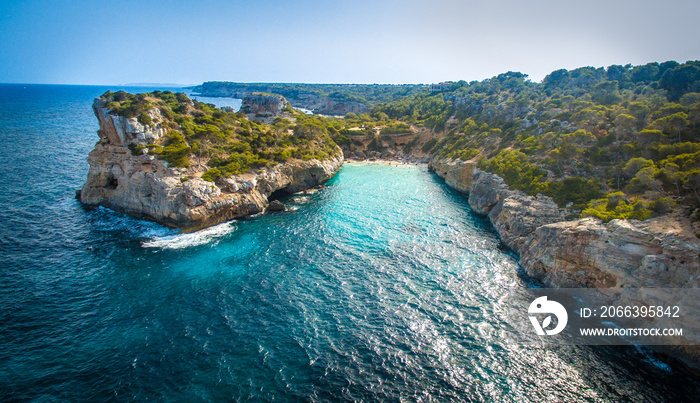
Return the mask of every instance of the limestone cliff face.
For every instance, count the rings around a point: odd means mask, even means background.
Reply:
[[[593,218],[566,221],[555,202],[551,198],[541,195],[529,196],[519,191],[510,190],[500,177],[461,162],[433,160],[430,164],[432,170],[445,179],[448,185],[469,195],[469,204],[476,213],[486,215],[498,233],[503,243],[519,255],[521,264],[528,274],[553,287],[700,287],[700,240],[677,231],[669,231],[662,218],[642,222],[634,220],[614,220],[605,224]],[[470,170],[471,177],[465,174]]]
[[[294,192],[320,185],[335,175],[342,165],[343,157],[324,161],[312,160],[306,161],[296,160],[241,175],[220,179],[216,184],[198,178],[203,170],[195,168],[169,168],[165,162],[147,154],[133,155],[128,144],[150,144],[158,136],[164,135],[165,130],[159,127],[160,118],[157,111],[149,111],[154,123],[153,127],[145,127],[133,119],[110,115],[103,101],[97,99],[93,106],[100,125],[98,133],[100,139],[87,158],[90,166],[87,180],[79,194],[80,201],[89,205],[100,205],[187,231],[194,230],[244,216],[262,212],[268,204],[268,197],[277,190]]]
[[[490,220],[501,237],[503,243],[518,254],[522,254],[524,245],[534,231],[544,225],[560,221],[564,219],[556,203],[549,197],[541,195],[534,197],[529,196],[519,191],[514,191],[495,204],[488,214]]]
[[[343,116],[350,112],[357,114],[366,113],[370,112],[370,108],[366,105],[359,102],[336,98],[330,98],[316,97],[316,99],[308,103],[309,109],[311,109],[317,114],[336,116]]]
[[[483,215],[488,215],[492,208],[502,200],[509,196],[511,193],[504,181],[497,175],[482,171],[477,169],[473,171],[470,190],[468,190],[470,207],[478,214]]]
[[[241,112],[248,114],[268,114],[274,116],[279,116],[282,110],[287,103],[286,99],[280,96],[253,94],[248,94],[242,99]]]
[[[110,144],[116,146],[123,146],[131,143],[139,145],[144,145],[153,143],[166,134],[166,129],[163,124],[163,118],[159,109],[151,109],[146,112],[152,120],[152,124],[147,126],[142,124],[135,118],[126,118],[122,116],[113,115],[109,114],[109,109],[104,106],[108,103],[100,98],[95,99],[92,107],[94,112],[100,123],[100,137],[102,141],[103,137]]]
[[[445,179],[447,185],[463,193],[468,194],[472,185],[472,174],[476,166],[476,164],[472,162],[467,162],[459,160],[441,160],[435,159],[429,164],[429,169],[434,172],[439,176]]]
[[[542,279],[546,283],[561,286],[612,287],[665,287],[669,288],[698,287],[700,271],[698,256],[700,245],[692,239],[669,234],[654,226],[654,220],[643,222],[635,220],[614,220],[604,224],[595,219],[588,218],[579,220],[559,222],[538,227],[523,246],[521,262],[526,271],[533,276]]]

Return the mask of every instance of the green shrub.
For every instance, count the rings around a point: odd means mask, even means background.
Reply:
[[[292,154],[291,150],[287,149],[283,150],[279,150],[274,152],[274,158],[276,161],[285,162],[291,158]]]
[[[204,180],[211,182],[215,182],[216,180],[222,176],[222,174],[220,170],[216,168],[212,168],[208,170],[200,177]]]
[[[383,135],[394,134],[406,133],[410,131],[410,127],[408,124],[401,122],[394,124],[386,127],[382,129],[380,133]]]
[[[459,158],[464,161],[470,160],[474,157],[479,154],[479,150],[472,148],[468,148],[459,153]]]
[[[151,126],[152,124],[152,120],[150,116],[147,113],[143,112],[137,117],[138,122],[145,126]]]
[[[604,222],[608,222],[614,219],[633,219],[644,220],[650,218],[654,213],[640,201],[636,200],[629,201],[621,191],[608,194],[605,198],[594,200],[588,203],[588,207],[581,212],[581,217],[594,217],[599,219]]]
[[[226,159],[212,158],[209,162],[209,164],[219,169],[221,175],[224,176],[238,175],[246,172],[255,167],[265,166],[270,164],[270,161],[255,154],[248,152],[243,153],[231,153]]]
[[[484,170],[494,173],[502,177],[507,184],[513,189],[521,190],[528,194],[533,195],[540,193],[547,194],[549,184],[545,182],[546,173],[542,168],[530,162],[527,155],[519,151],[515,150],[506,149],[501,151],[493,158],[487,161],[482,159],[479,163],[479,167]]]
[[[345,129],[338,130],[341,135],[350,136],[358,136],[362,135],[365,136],[369,135],[372,136],[374,135],[374,131],[367,129],[352,130],[343,128]]]
[[[665,214],[671,211],[676,204],[671,197],[664,197],[658,199],[654,201],[649,204],[649,208],[652,210],[655,215],[660,215]]]
[[[347,136],[340,134],[334,137],[334,139],[335,143],[341,146],[345,145],[349,145],[353,142]]]
[[[148,154],[151,155],[157,155],[162,153],[163,152],[163,148],[161,145],[155,144],[149,144],[148,146],[147,144],[148,150]]]
[[[438,140],[434,138],[430,138],[421,148],[421,149],[424,153],[428,153],[429,152],[434,148],[438,141]]]
[[[190,162],[187,156],[189,151],[189,147],[181,147],[177,148],[171,147],[165,147],[159,157],[167,162],[168,162],[169,166],[174,167],[189,167]]]
[[[133,143],[132,143],[128,145],[128,147],[132,155],[134,156],[138,156],[143,154],[143,150],[147,148],[146,147],[142,145],[137,145]]]
[[[598,180],[593,178],[587,179],[579,176],[575,176],[558,181],[548,182],[548,188],[542,192],[551,197],[561,206],[566,206],[569,202],[573,203],[573,208],[579,209],[585,207],[589,201],[602,197],[604,193],[600,190],[602,186]]]
[[[171,131],[168,136],[167,144],[159,155],[159,158],[166,161],[170,166],[177,167],[188,167],[190,163],[188,157],[187,157],[191,149],[186,143],[182,134],[174,131]]]

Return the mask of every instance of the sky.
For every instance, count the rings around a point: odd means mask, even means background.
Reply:
[[[357,0],[353,1],[283,0],[169,0],[145,1],[0,0],[0,82],[109,85],[136,83],[174,83],[188,85],[211,81],[326,83],[431,83],[449,80],[482,80],[509,71],[521,71],[537,82],[553,70],[586,66],[601,67],[671,60],[681,62],[700,59],[700,0],[589,0],[585,1],[549,0]]]

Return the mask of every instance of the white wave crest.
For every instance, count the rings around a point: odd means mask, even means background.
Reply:
[[[196,232],[154,237],[149,240],[142,242],[142,246],[148,248],[179,249],[206,244],[233,232],[237,228],[234,222],[228,222],[201,230]]]

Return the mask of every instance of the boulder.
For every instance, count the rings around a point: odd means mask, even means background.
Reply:
[[[269,204],[267,208],[267,211],[272,212],[282,211],[286,211],[287,210],[285,206],[278,200],[274,200],[269,203]]]

